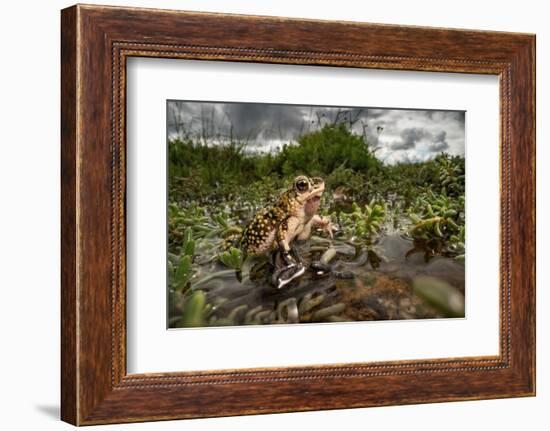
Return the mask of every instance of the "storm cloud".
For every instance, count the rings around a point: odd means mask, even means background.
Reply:
[[[464,155],[465,139],[465,112],[458,111],[390,109],[366,107],[344,107],[247,103],[204,102],[198,101],[177,101],[169,100],[167,104],[167,128],[168,138],[187,138],[201,141],[209,145],[223,144],[232,141],[244,142],[248,151],[277,151],[282,145],[295,143],[300,136],[320,129],[326,125],[345,124],[355,133],[363,137],[366,143],[382,161],[392,164],[404,161],[418,161],[427,160],[444,151],[454,155]]]
[[[446,131],[443,130],[433,136],[432,141],[433,142],[429,145],[429,149],[433,152],[440,152],[448,149],[449,145],[446,140]]]
[[[420,128],[409,128],[405,129],[400,133],[401,137],[401,141],[395,141],[389,146],[395,150],[404,150],[414,148],[419,141],[425,138],[431,134],[427,130]]]

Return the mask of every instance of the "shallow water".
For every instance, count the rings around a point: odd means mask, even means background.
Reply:
[[[314,270],[309,270],[302,276],[280,290],[275,289],[271,283],[273,267],[267,259],[253,259],[245,263],[242,272],[230,271],[216,261],[202,263],[195,280],[210,280],[203,283],[195,283],[194,290],[202,290],[206,295],[206,303],[211,304],[206,325],[210,326],[285,323],[305,323],[457,317],[463,316],[464,298],[464,263],[445,256],[433,256],[434,250],[425,244],[419,244],[396,233],[383,236],[378,243],[370,247],[354,245],[339,239],[330,240],[316,237],[296,248],[306,262],[315,262],[328,258],[332,271],[319,277]],[[182,311],[176,298],[171,303],[171,316],[181,316]]]

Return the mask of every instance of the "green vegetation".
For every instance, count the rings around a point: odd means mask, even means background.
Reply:
[[[373,255],[380,254],[376,261],[383,259],[384,250],[377,246],[385,236],[392,235],[409,240],[413,249],[406,257],[419,250],[425,252],[426,262],[437,255],[461,261],[465,254],[465,169],[464,158],[442,153],[431,161],[385,165],[375,155],[362,136],[354,134],[345,125],[335,125],[302,136],[296,143],[284,146],[280,151],[264,153],[252,152],[241,142],[210,146],[189,140],[174,140],[169,143],[168,278],[170,301],[170,326],[179,327],[244,323],[253,324],[298,321],[338,321],[337,311],[344,306],[339,303],[320,305],[314,310],[312,297],[299,298],[270,310],[260,307],[249,308],[238,305],[221,317],[217,312],[229,300],[214,294],[228,276],[244,285],[254,276],[250,263],[238,248],[238,240],[243,229],[257,211],[276,198],[296,175],[320,176],[325,179],[326,189],[318,212],[329,217],[339,228],[334,241],[317,231],[312,239],[312,250],[322,252],[333,247],[347,244],[367,251],[373,269]],[[417,291],[441,309],[445,303],[432,291],[442,284],[421,280]],[[460,314],[455,309],[443,311],[444,316]],[[300,308],[300,313],[284,311],[290,306]]]
[[[362,207],[355,202],[352,203],[351,212],[339,212],[340,217],[339,219],[344,231],[344,234],[352,240],[363,242],[368,245],[373,243],[377,234],[382,230],[382,223],[384,223],[386,216],[386,212],[384,204],[378,204],[373,200],[368,204],[366,204]]]

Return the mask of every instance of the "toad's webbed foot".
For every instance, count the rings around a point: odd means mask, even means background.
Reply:
[[[272,283],[277,289],[281,289],[295,279],[299,277],[304,274],[305,270],[305,266],[302,262],[295,259],[290,252],[283,251],[279,254],[283,262],[283,265],[277,267],[272,276]]]
[[[302,265],[303,266],[307,267],[308,265],[307,261],[304,260],[301,255],[298,249],[295,245],[295,243],[291,244],[289,253],[290,257],[294,259],[297,263]]]
[[[274,285],[277,289],[281,289],[292,281],[304,274],[306,268],[300,264],[288,267],[284,267],[274,272],[273,276],[272,281]]]

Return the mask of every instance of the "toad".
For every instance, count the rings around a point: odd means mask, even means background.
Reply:
[[[301,241],[308,239],[314,227],[319,227],[331,236],[335,228],[327,217],[323,217],[317,214],[321,198],[325,188],[325,184],[322,178],[309,178],[305,176],[298,176],[294,181],[292,186],[280,196],[273,204],[259,211],[245,229],[241,241],[241,247],[246,254],[253,255],[267,254],[272,251],[279,252],[283,263],[283,268],[279,268],[273,281],[277,288],[281,288],[305,272],[305,266],[299,256],[292,249],[292,242],[297,239]]]

